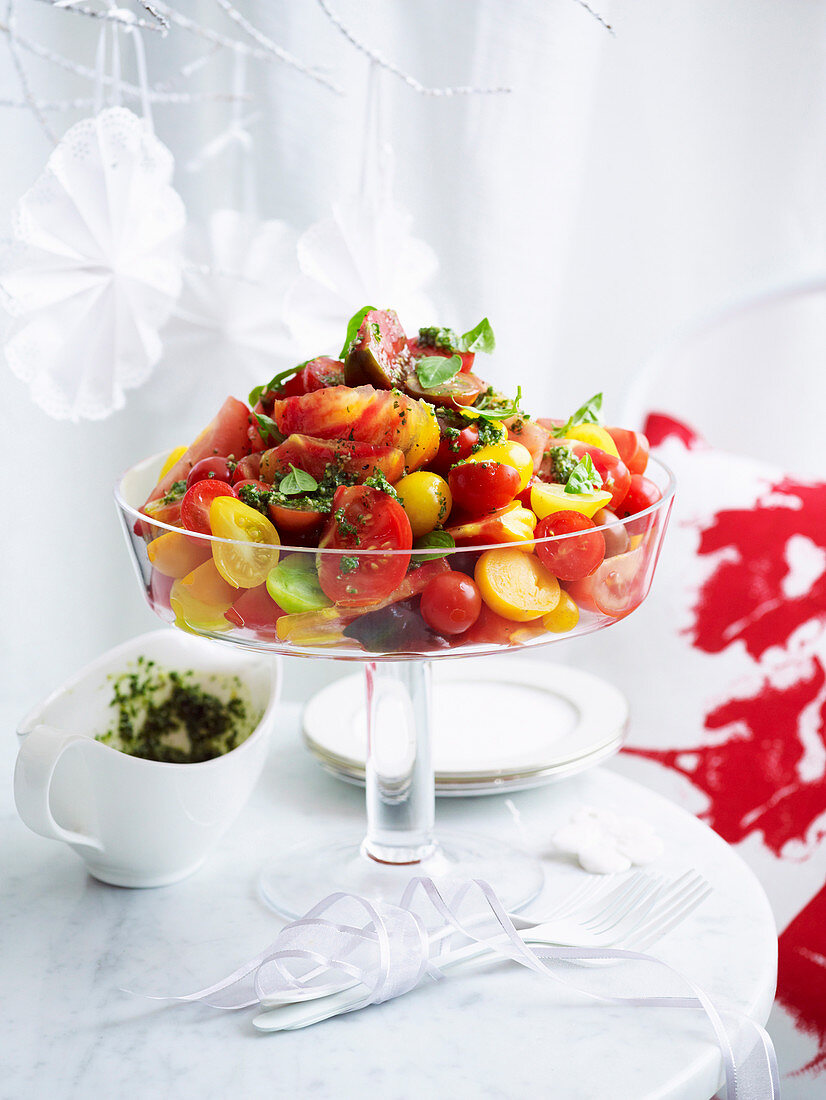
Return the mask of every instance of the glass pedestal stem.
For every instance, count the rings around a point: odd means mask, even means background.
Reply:
[[[400,865],[419,863],[434,853],[435,786],[431,755],[432,703],[430,662],[426,661],[370,662],[365,667],[367,697],[367,751],[366,762],[367,834],[362,845],[363,854],[380,863]]]

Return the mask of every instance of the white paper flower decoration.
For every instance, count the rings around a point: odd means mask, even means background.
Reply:
[[[136,114],[115,106],[73,126],[54,150],[42,175],[18,203],[13,215],[14,244],[5,259],[0,278],[15,317],[4,348],[11,370],[30,385],[33,400],[49,414],[59,419],[101,418],[124,405],[124,391],[145,381],[162,352],[158,331],[169,315],[181,286],[180,236],[185,222],[184,204],[171,186],[173,157]]]
[[[283,319],[284,298],[297,277],[296,234],[284,222],[273,220],[261,222],[232,210],[214,211],[205,230],[191,226],[187,233],[187,254],[182,293],[163,335],[164,351],[162,366],[169,392],[180,397],[195,383],[201,385],[207,377],[242,396],[253,386],[296,361],[293,339]]]
[[[436,316],[434,304],[422,289],[438,269],[438,260],[433,248],[411,234],[412,216],[387,196],[379,201],[352,199],[334,203],[331,217],[311,226],[300,238],[297,249],[301,275],[287,299],[286,317],[297,343],[300,357],[328,352],[337,354],[349,319],[357,309],[367,304],[396,310],[403,325],[413,330]]]

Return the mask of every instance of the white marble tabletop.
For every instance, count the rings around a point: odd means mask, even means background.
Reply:
[[[363,793],[322,772],[298,738],[299,707],[283,706],[266,770],[249,804],[203,870],[180,884],[155,890],[127,890],[98,884],[70,849],[30,833],[15,816],[10,788],[15,739],[7,732],[0,761],[8,778],[0,798],[0,891],[0,989],[0,1096],[9,1100],[94,1100],[310,1098],[345,1100],[366,1095],[396,1100],[424,1097],[515,1098],[552,1095],[558,1100],[709,1100],[719,1084],[721,1061],[709,1025],[699,1013],[626,1008],[595,1002],[506,962],[421,988],[398,1000],[292,1033],[258,1034],[251,1025],[252,1011],[225,1014],[199,1006],[158,1004],[123,991],[186,992],[218,978],[270,942],[280,923],[258,900],[254,879],[266,856],[309,838],[328,839],[343,826],[357,827],[363,815]],[[511,796],[534,834],[548,835],[584,802],[646,817],[667,840],[667,851],[655,868],[673,872],[698,867],[715,887],[713,895],[653,950],[709,992],[764,1023],[774,994],[777,944],[769,905],[756,879],[729,847],[694,818],[605,766],[564,782]],[[436,823],[519,840],[502,796],[438,801]],[[583,871],[546,859],[547,896]],[[606,980],[621,981],[620,966]],[[541,915],[542,897],[529,910]]]

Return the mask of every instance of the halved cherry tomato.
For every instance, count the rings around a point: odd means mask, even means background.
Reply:
[[[427,585],[422,594],[420,607],[421,614],[427,624],[440,634],[455,635],[463,633],[475,623],[481,611],[481,596],[476,583],[463,573],[450,571],[436,577]]]
[[[607,507],[614,508],[624,499],[631,484],[631,474],[623,461],[611,454],[588,444],[577,442],[572,445],[571,450],[577,460],[582,459],[586,453],[590,456],[597,472],[601,476],[603,483],[602,488],[611,493],[611,499]]]
[[[618,516],[622,518],[635,515],[658,502],[662,496],[658,488],[653,482],[639,474],[632,475],[630,486],[626,495],[619,506],[615,510]]]
[[[462,419],[462,426],[440,419],[437,412],[437,418],[441,432],[439,447],[435,456],[429,464],[429,468],[441,474],[446,474],[453,465],[470,457],[474,447],[479,443],[479,432],[478,421]],[[491,421],[487,424],[501,433],[501,440],[507,439],[507,430],[501,422]]]
[[[645,565],[646,557],[642,547],[638,547],[623,554],[605,560],[594,575],[590,578],[594,602],[600,611],[614,618],[622,618],[629,614],[639,606],[645,595]]]
[[[573,426],[568,430],[563,440],[579,441],[598,448],[619,458],[619,453],[613,440],[607,430],[599,425],[590,423],[581,423]]]
[[[210,526],[210,509],[213,501],[220,496],[234,497],[233,490],[226,482],[213,479],[198,481],[188,488],[181,502],[181,521],[187,530],[208,535],[213,533]]]
[[[551,513],[538,523],[534,533],[537,540],[555,536],[563,536],[552,542],[536,542],[535,553],[549,571],[560,580],[571,581],[580,579],[594,572],[602,562],[605,554],[605,543],[600,533],[594,531],[595,524],[581,513],[571,510]]]
[[[391,595],[404,578],[410,561],[410,553],[375,553],[375,551],[409,551],[412,546],[412,529],[404,509],[385,492],[366,486],[339,486],[334,494],[331,512],[319,542],[319,549],[347,550],[349,554],[320,553],[319,580],[324,593],[342,607],[362,606],[378,602]]]
[[[211,456],[200,460],[193,466],[187,478],[187,488],[202,480],[217,480],[229,484],[233,482],[234,463],[230,463],[227,458],[219,456]]]
[[[454,502],[471,514],[480,514],[487,510],[496,510],[503,507],[513,499],[519,489],[520,473],[511,466],[494,461],[475,462],[471,459],[452,468],[448,475],[448,484]]]
[[[534,480],[531,489],[531,508],[538,518],[542,519],[555,512],[567,510],[577,511],[590,518],[597,510],[608,506],[612,495],[606,490],[599,490],[580,493],[566,493],[564,485]]]
[[[610,427],[606,429],[615,443],[620,456],[632,475],[637,474],[642,475],[647,467],[649,452],[649,441],[643,433],[621,428]]]
[[[605,558],[611,557],[626,552],[630,547],[630,539],[626,524],[620,522],[616,514],[605,507],[594,514],[593,521],[597,527],[605,527],[601,532],[605,545]]]
[[[268,508],[269,516],[278,530],[295,534],[311,531],[320,526],[326,517],[326,513],[301,507],[297,504],[294,506],[269,503]]]
[[[213,535],[220,539],[232,539],[233,543],[213,541],[212,546],[212,555],[217,570],[227,583],[235,588],[253,588],[264,583],[269,572],[278,563],[280,542],[278,532],[269,520],[256,510],[234,497],[215,496],[210,507],[209,519]]]
[[[477,518],[469,517],[455,517],[456,521],[446,528],[446,532],[453,538],[457,546],[485,545],[495,543],[512,543],[524,551],[531,552],[533,533],[537,521],[535,514],[531,510],[524,508],[515,500],[488,515]]]
[[[484,602],[495,612],[505,618],[520,622],[537,619],[554,610],[559,601],[560,591],[559,582],[534,555],[526,554],[515,548],[503,547],[482,553],[476,565],[474,576]]]

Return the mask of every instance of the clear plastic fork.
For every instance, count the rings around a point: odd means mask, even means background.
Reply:
[[[561,902],[540,923],[514,914],[510,919],[525,943],[537,945],[612,948],[643,950],[675,927],[710,893],[711,888],[698,872],[689,871],[675,880],[639,873],[619,885],[599,883],[600,889],[579,891],[576,901]],[[260,1030],[287,1030],[307,1026],[342,1012],[363,998],[364,990],[357,982],[344,984],[312,986],[285,992],[282,1000],[271,999],[252,1023]],[[454,951],[435,956],[434,961],[443,972],[495,955],[489,943],[472,943]]]

